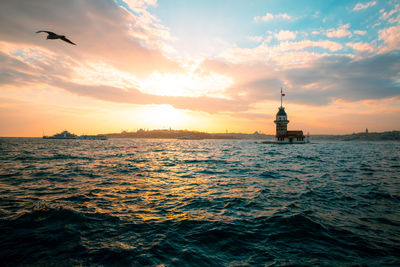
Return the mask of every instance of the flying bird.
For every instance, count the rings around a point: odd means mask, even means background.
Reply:
[[[60,39],[71,44],[75,45],[77,45],[68,39],[63,35],[59,35],[53,32],[48,31],[44,31],[40,30],[35,33],[39,33],[44,32],[48,34],[47,38],[45,39]]]

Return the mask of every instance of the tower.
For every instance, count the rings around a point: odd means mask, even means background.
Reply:
[[[283,136],[287,134],[287,125],[289,122],[289,120],[287,120],[287,115],[285,111],[284,107],[280,106],[279,109],[278,113],[276,115],[276,119],[274,122],[276,125],[276,137]]]
[[[286,95],[281,91],[281,106],[280,106],[277,114],[276,115],[276,119],[274,122],[276,125],[276,132],[275,141],[276,143],[285,144],[293,144],[291,143],[304,144],[305,142],[305,137],[302,130],[287,130],[287,124],[289,123],[285,109],[282,104],[282,97]]]
[[[280,106],[277,114],[276,115],[276,119],[274,122],[276,125],[276,139],[279,139],[280,136],[283,136],[287,134],[287,125],[289,122],[289,120],[287,120],[287,115],[283,106],[282,105],[282,96],[284,96],[286,95],[282,93],[282,87],[281,90],[281,106]]]

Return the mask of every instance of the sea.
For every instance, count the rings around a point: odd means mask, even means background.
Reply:
[[[0,138],[0,266],[329,266],[400,266],[400,142],[324,141],[293,145],[259,144],[251,140],[183,140],[161,139],[57,140],[46,140],[39,138]]]

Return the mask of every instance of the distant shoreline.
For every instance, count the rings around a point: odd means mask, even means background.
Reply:
[[[124,138],[147,139],[176,139],[184,137],[195,137],[199,139],[214,139],[237,140],[274,140],[275,135],[262,134],[257,132],[252,134],[236,133],[209,133],[196,131],[180,130],[139,130],[135,132],[126,132],[92,135],[95,136],[105,136],[108,138]],[[328,141],[400,141],[400,131],[394,131],[363,133],[358,133],[339,135],[324,134],[310,135],[311,141],[325,140]],[[22,137],[13,137],[16,138],[24,138]],[[3,138],[8,138],[4,136]]]
[[[311,139],[314,140],[327,140],[348,141],[400,141],[400,131],[387,131],[385,132],[379,132],[381,133],[376,132],[366,133],[367,132],[349,134],[339,135],[311,135]]]

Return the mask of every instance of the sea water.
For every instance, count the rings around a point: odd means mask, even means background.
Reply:
[[[0,138],[0,265],[13,265],[153,266],[225,266],[246,265],[250,266],[323,265],[400,265],[400,142],[318,142],[301,145],[258,144],[248,140],[161,140],[151,139],[69,140],[45,140],[37,138]]]

